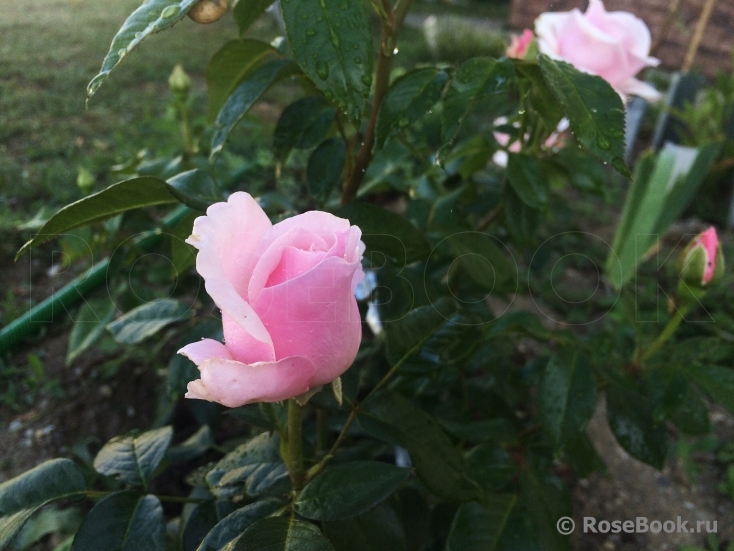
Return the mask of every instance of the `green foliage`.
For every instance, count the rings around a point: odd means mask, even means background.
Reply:
[[[84,495],[87,488],[84,478],[81,472],[71,460],[65,459],[54,459],[46,462],[23,474],[0,485],[0,547],[5,548],[15,537],[29,519],[44,506],[57,500],[78,498]]]
[[[132,310],[109,324],[107,328],[117,342],[125,344],[137,344],[154,335],[164,327],[172,323],[186,319],[190,314],[189,308],[172,299],[164,299],[159,301],[147,303]]]
[[[362,514],[382,502],[398,488],[410,473],[410,470],[379,462],[352,462],[327,469],[324,474],[306,486],[294,504],[295,511],[300,515],[312,520],[342,520]]]
[[[362,2],[355,0],[284,0],[281,5],[285,21],[288,38],[295,60],[304,72],[329,101],[334,101],[354,122],[361,118],[370,90],[372,78],[373,48],[368,16]]]
[[[92,551],[103,547],[107,549],[119,549],[123,551],[141,550],[146,551],[165,551],[165,527],[163,509],[157,497],[151,495],[141,496],[131,491],[121,491],[105,497],[92,508],[73,540],[71,551]]]
[[[539,55],[539,61],[541,70],[548,86],[563,107],[564,113],[569,120],[577,140],[593,155],[605,162],[609,163],[623,176],[630,177],[630,172],[624,160],[624,132],[625,128],[624,107],[619,96],[606,81],[601,78],[577,70],[567,63]]]
[[[490,32],[459,36],[460,23],[436,24],[454,32],[429,45],[440,64],[428,63],[431,54],[401,40],[418,32],[402,28],[410,2],[385,3],[350,0],[282,0],[283,30],[260,19],[270,2],[238,0],[232,11],[234,37],[215,52],[205,71],[210,119],[190,117],[205,102],[192,72],[190,98],[178,93],[166,118],[180,135],[164,153],[127,155],[108,171],[78,163],[84,194],[102,182],[113,184],[53,214],[42,212],[20,231],[37,231],[20,252],[81,228],[92,254],[115,254],[108,264],[108,287],[116,302],[91,299],[79,309],[71,333],[67,362],[96,347],[115,346],[104,329],[127,351],[148,355],[166,390],[156,409],[156,429],[114,437],[95,457],[87,478],[98,490],[89,490],[80,470],[67,460],[47,463],[0,486],[0,542],[7,545],[36,510],[53,501],[87,497],[96,501],[66,549],[365,551],[569,549],[569,539],[557,532],[558,517],[572,514],[568,490],[554,473],[570,471],[582,478],[605,467],[585,429],[603,390],[610,428],[621,445],[636,458],[662,469],[674,430],[698,436],[710,431],[705,394],[733,411],[732,347],[696,343],[692,336],[707,329],[685,328],[674,345],[648,358],[654,324],[639,324],[637,314],[659,315],[648,289],[667,284],[662,274],[648,275],[645,253],[660,240],[639,237],[663,232],[684,212],[726,144],[702,145],[690,172],[677,174],[672,152],[640,159],[605,272],[617,290],[640,272],[641,301],[600,292],[598,272],[568,258],[582,255],[595,268],[609,249],[583,240],[588,222],[613,225],[616,194],[606,163],[625,176],[623,107],[616,92],[601,79],[544,56],[536,60],[495,59],[504,49]],[[204,400],[178,401],[201,370],[174,350],[203,338],[224,340],[218,312],[194,275],[196,250],[185,243],[198,214],[237,190],[250,192],[273,222],[319,207],[360,226],[365,247],[366,288],[359,287],[359,310],[368,325],[354,366],[304,404],[300,454],[293,418],[282,404],[253,404],[227,411]],[[89,94],[141,40],[181,19],[192,3],[148,1],[120,29]],[[30,354],[24,371],[40,382],[47,372],[40,356]],[[85,254],[66,237],[61,246],[72,269]],[[121,270],[158,256],[170,257],[164,269]],[[569,120],[574,137],[557,129],[562,116]],[[18,371],[12,365],[1,375],[12,382]],[[476,58],[459,53],[469,43]],[[113,321],[118,303],[125,313]]]

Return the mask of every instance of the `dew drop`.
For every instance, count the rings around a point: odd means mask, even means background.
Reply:
[[[170,5],[163,9],[161,13],[161,18],[167,19],[173,17],[178,14],[180,10],[179,6],[175,5]]]
[[[362,64],[362,59],[358,56],[353,59],[354,63],[360,65],[358,64]]]
[[[329,73],[329,68],[327,63],[323,61],[319,61],[316,65],[316,71],[319,77],[323,80],[327,80]]]
[[[317,34],[316,31],[312,30],[307,30],[305,33],[307,37],[312,37],[316,35]]]
[[[372,82],[372,79],[370,74],[364,74],[361,78],[362,83],[367,86],[370,86]]]
[[[605,150],[609,150],[611,146],[611,145],[608,139],[603,134],[599,134],[597,137],[597,143],[600,148]]]
[[[340,46],[340,39],[338,35],[330,28],[329,30],[329,34],[330,40],[332,43],[334,47],[338,49]]]
[[[121,61],[125,56],[127,54],[127,50],[125,48],[118,50],[118,56]]]

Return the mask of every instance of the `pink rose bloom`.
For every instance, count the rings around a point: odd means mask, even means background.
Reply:
[[[236,192],[226,201],[208,207],[207,215],[196,219],[192,233],[187,242],[199,249],[196,266],[208,293],[221,310],[225,344],[208,338],[188,345],[178,351],[198,365],[201,378],[189,383],[186,397],[217,402],[231,408],[255,402],[277,402],[304,394],[339,377],[354,362],[361,339],[361,323],[354,292],[362,277],[361,260],[364,249],[359,228],[329,213],[314,211],[295,216],[273,225],[256,201],[248,193]]]
[[[531,44],[535,37],[531,29],[525,29],[521,35],[513,35],[511,38],[511,43],[506,52],[506,57],[513,58],[524,59],[526,53],[530,44]]]
[[[639,71],[646,67],[659,65],[659,60],[649,56],[651,41],[649,29],[642,20],[627,11],[607,12],[601,0],[590,0],[587,11],[583,14],[577,9],[567,12],[545,12],[536,19],[535,26],[540,52],[554,58],[569,62],[578,69],[604,78],[624,99],[626,95],[637,95],[651,101],[660,100],[660,95],[653,87],[634,78]]]

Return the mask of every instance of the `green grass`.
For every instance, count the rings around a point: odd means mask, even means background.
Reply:
[[[181,62],[194,79],[192,102],[194,112],[203,115],[206,108],[203,74],[208,59],[226,40],[235,36],[236,30],[231,17],[212,25],[198,25],[186,19],[173,28],[148,39],[116,70],[85,109],[86,84],[97,72],[113,36],[128,15],[140,4],[140,0],[119,0],[104,2],[93,0],[24,0],[16,3],[4,3],[0,20],[0,200],[0,229],[28,218],[43,205],[58,207],[82,196],[75,183],[79,167],[84,167],[96,176],[98,189],[113,181],[108,171],[110,166],[147,146],[159,153],[176,148],[177,126],[172,116],[165,116],[170,99],[167,84],[168,75],[175,64]]]

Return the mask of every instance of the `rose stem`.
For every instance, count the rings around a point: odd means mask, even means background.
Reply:
[[[381,105],[389,86],[392,59],[398,32],[413,0],[399,0],[393,8],[387,0],[382,0],[386,17],[382,21],[382,30],[375,77],[374,94],[369,121],[362,145],[357,156],[354,166],[343,187],[341,201],[342,205],[346,205],[354,200],[372,158],[372,150],[374,145],[376,126]]]
[[[302,441],[302,408],[295,399],[289,399],[288,404],[288,432],[287,436],[288,450],[288,470],[292,481],[294,492],[300,492],[303,487],[304,475]]]

